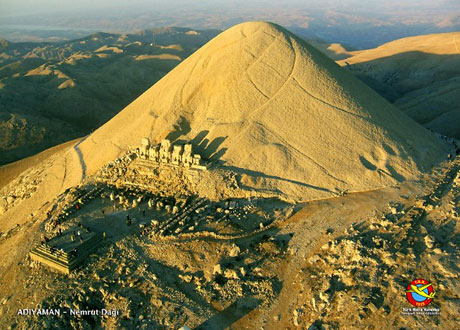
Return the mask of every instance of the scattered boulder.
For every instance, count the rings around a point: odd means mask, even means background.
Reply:
[[[434,239],[429,235],[426,235],[424,239],[425,243],[425,244],[429,249],[433,248]]]
[[[7,197],[7,204],[13,204],[16,198],[15,197],[10,195],[10,196]]]
[[[224,272],[224,274],[225,278],[229,279],[233,279],[237,280],[239,279],[238,272],[237,274],[236,270],[232,269],[226,269]]]
[[[234,243],[229,253],[230,257],[237,257],[239,254],[240,252],[240,248],[236,245]]]
[[[240,270],[239,268],[242,277],[246,276],[246,271],[244,267],[240,267]]]
[[[295,309],[293,312],[293,321],[294,325],[298,327],[299,325],[300,327],[299,318],[299,317],[304,315],[304,313],[302,309]]]
[[[215,265],[213,269],[213,274],[212,272],[213,276],[215,274],[222,274],[223,272],[220,264],[216,264],[218,265]]]
[[[193,275],[188,274],[184,275],[180,274],[178,277],[184,281],[184,282],[189,283],[193,280]]]

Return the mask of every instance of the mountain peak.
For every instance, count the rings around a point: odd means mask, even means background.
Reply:
[[[372,90],[306,42],[276,24],[264,22],[251,22],[238,25],[220,34],[184,61],[111,120],[95,132],[81,146],[88,173],[94,172],[127,148],[138,145],[143,136],[157,142],[171,136],[194,143],[194,147],[205,157],[239,173],[242,184],[253,188],[274,191],[301,200],[330,196],[337,189],[355,191],[361,191],[390,185],[406,179],[415,178],[420,172],[430,168],[444,152],[442,144],[423,128],[404,115]]]

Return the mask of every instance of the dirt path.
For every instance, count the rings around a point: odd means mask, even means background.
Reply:
[[[87,135],[79,140],[75,145],[73,148],[77,154],[81,166],[82,174],[81,181],[83,181],[86,177],[86,169],[87,169],[83,154],[79,148],[79,145],[85,141],[90,135]]]

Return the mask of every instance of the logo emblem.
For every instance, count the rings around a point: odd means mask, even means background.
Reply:
[[[418,307],[422,307],[426,306],[430,304],[435,295],[435,293],[431,283],[424,279],[416,279],[409,284],[406,291],[406,296],[408,300],[413,306]]]

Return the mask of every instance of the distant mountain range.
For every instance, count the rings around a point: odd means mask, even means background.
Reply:
[[[337,62],[349,70],[411,117],[428,128],[446,135],[460,139],[460,79],[460,32],[452,32],[419,36],[400,39],[382,45],[374,49],[350,52],[346,55],[350,56]]]
[[[70,139],[85,135],[109,119],[201,46],[221,31],[215,30],[201,31],[183,28],[163,28],[140,31],[134,34],[120,34],[96,33],[80,39],[54,43],[14,43],[0,39],[0,164],[5,164],[30,155]]]
[[[166,74],[178,64],[219,33],[219,30],[196,30],[185,28],[158,28],[127,34],[97,33],[75,40],[51,43],[13,43],[0,38],[0,166],[31,155],[55,145],[87,134],[107,121]],[[460,32],[413,37],[397,40],[373,49],[361,51],[351,50],[339,44],[332,44],[318,40],[307,40],[313,45],[341,65],[352,72],[368,85],[420,123],[427,127],[453,137],[460,138],[460,106],[454,101],[460,99],[460,61],[459,48]]]

